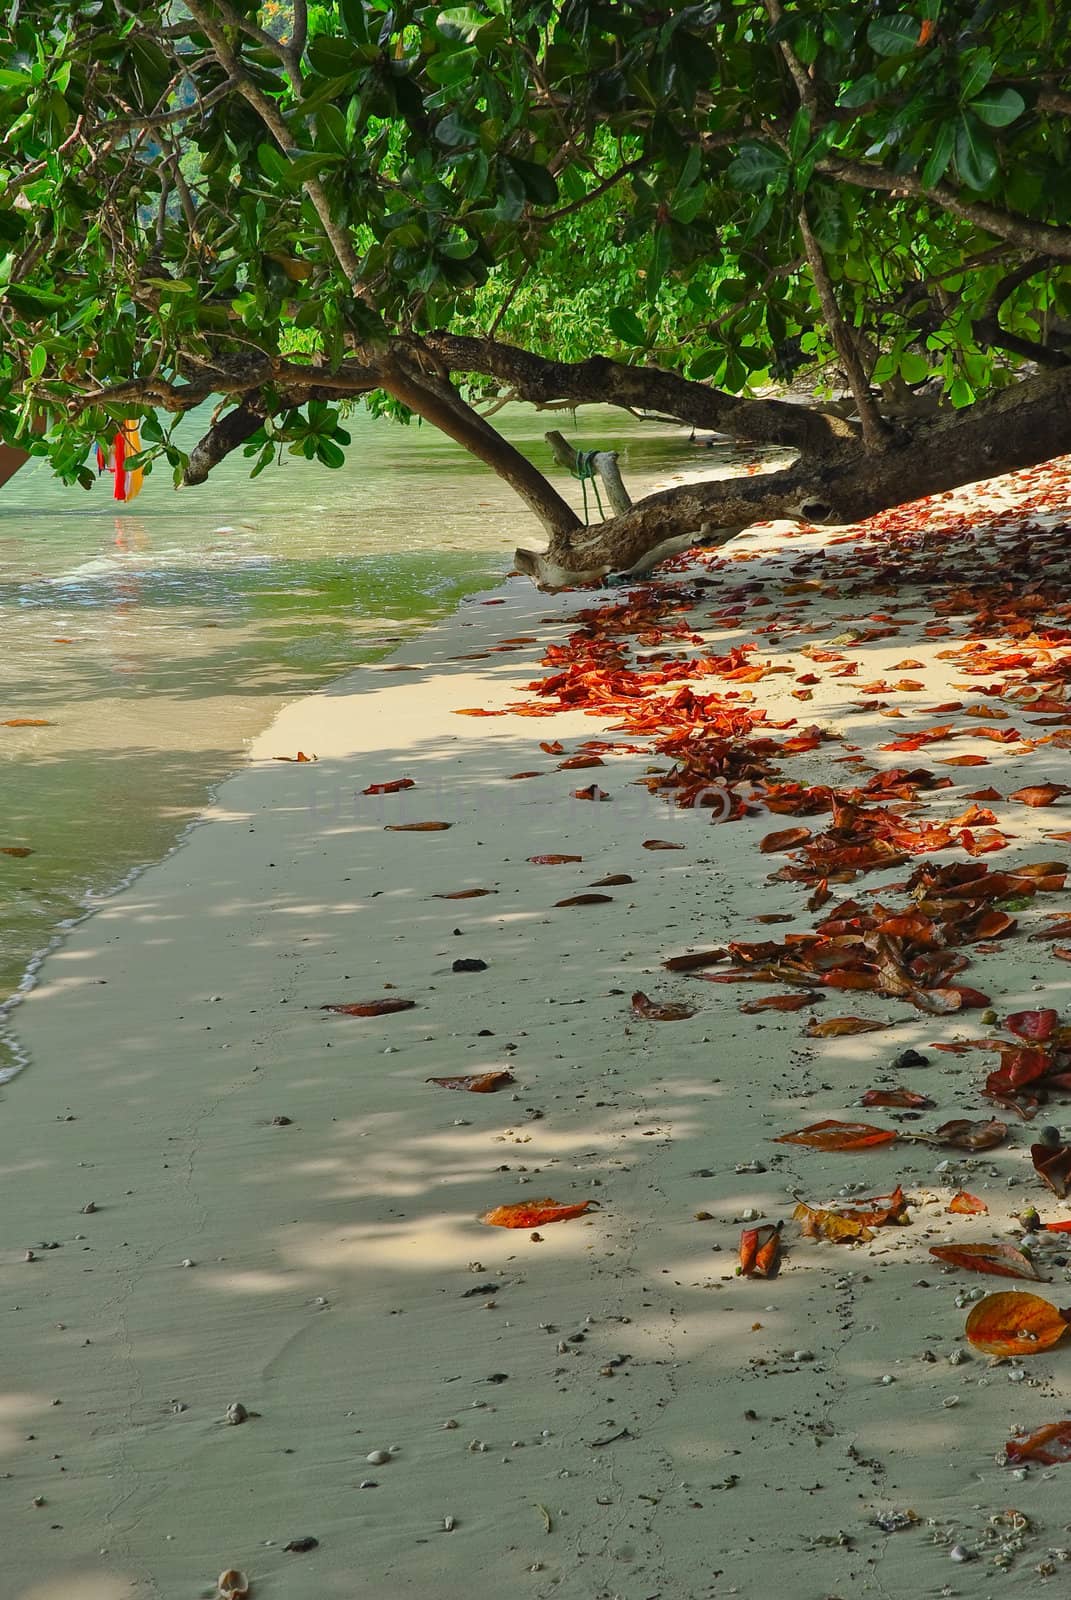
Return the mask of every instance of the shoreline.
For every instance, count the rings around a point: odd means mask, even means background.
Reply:
[[[513,579],[406,642],[389,663],[364,666],[283,710],[181,845],[71,930],[14,1016],[35,1064],[4,1097],[6,1396],[0,1412],[0,1500],[8,1519],[14,1600],[120,1600],[212,1594],[218,1571],[243,1568],[258,1600],[346,1600],[358,1591],[466,1600],[477,1569],[490,1595],[766,1598],[791,1570],[801,1600],[838,1593],[908,1600],[929,1592],[988,1595],[999,1552],[1028,1585],[1063,1537],[1059,1468],[1013,1479],[994,1461],[1014,1421],[1030,1428],[1063,1412],[1070,1388],[1067,1351],[991,1370],[979,1355],[961,1363],[965,1292],[1020,1285],[944,1272],[927,1254],[931,1241],[1003,1238],[1024,1199],[1055,1216],[1067,1209],[1033,1182],[1024,1123],[993,1153],[963,1157],[912,1145],[845,1154],[784,1150],[770,1140],[815,1118],[861,1116],[911,1132],[911,1114],[850,1110],[906,1047],[930,1056],[910,1082],[938,1102],[922,1123],[995,1114],[978,1093],[982,1057],[931,1049],[982,1030],[977,1016],[926,1016],[873,994],[833,996],[817,1014],[876,1013],[887,1030],[814,1043],[797,1016],[739,1012],[760,988],[710,985],[661,969],[673,953],[765,935],[756,916],[810,928],[799,885],[766,880],[787,858],[758,851],[769,830],[819,818],[751,814],[720,826],[637,785],[653,762],[650,735],[609,731],[622,712],[454,716],[529,701],[547,646],[565,647],[576,611],[619,603],[646,582],[552,597]],[[940,654],[966,637],[956,611],[932,633],[933,589],[866,589],[866,559],[834,529],[794,538],[759,528],[712,561],[671,564],[701,583],[693,603],[624,642],[631,661],[671,678],[678,621],[716,658],[751,643],[769,671],[696,680],[748,712],[839,736],[784,760],[784,780],[844,784],[843,754],[878,771],[946,756],[880,752],[950,694],[963,669]],[[798,1239],[789,1196],[885,1195],[902,1180],[914,1220],[853,1248]],[[1020,934],[974,965],[998,1010],[1062,1002],[1059,965]],[[1057,777],[1062,751],[1006,758],[979,722],[947,749],[977,751],[990,769],[958,773],[933,804],[949,817],[979,784]],[[987,863],[1059,854],[1063,805],[999,811],[1011,843]],[[735,1246],[750,1215],[786,1223],[787,1264],[771,1281],[735,1278]],[[529,1236],[475,1221],[488,1208],[544,1196],[597,1209]],[[631,745],[591,771],[560,770],[540,740],[576,753],[590,739]],[[450,1094],[428,1078],[506,1069],[516,1082],[498,1094]],[[1027,538],[1000,489],[954,500]],[[634,988],[696,1012],[673,1022],[637,1019],[628,1006]],[[417,1001],[400,1015],[350,1018],[321,1009],[375,998]],[[845,682],[801,650],[810,645],[865,661]],[[948,1217],[953,1184],[983,1196],[989,1217]],[[954,533],[932,564],[970,564]],[[626,873],[595,904],[560,905]],[[407,776],[416,787],[381,797],[360,792]],[[424,820],[451,826],[410,836],[383,829]],[[909,867],[834,892],[864,895]],[[576,798],[591,779],[611,795],[606,804]],[[904,657],[920,687],[893,690]],[[1015,1505],[1026,1525],[994,1524]],[[540,853],[584,859],[536,866]]]

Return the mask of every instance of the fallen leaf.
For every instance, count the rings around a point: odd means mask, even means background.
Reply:
[[[562,908],[612,903],[613,897],[605,894],[595,893],[582,893],[561,900],[555,903],[555,908]]]
[[[1030,1260],[1020,1251],[1011,1245],[1002,1243],[965,1243],[961,1244],[931,1246],[928,1251],[934,1257],[953,1266],[982,1273],[1041,1281],[1040,1275]]]
[[[796,827],[776,831],[765,836],[759,843],[759,848],[762,853],[780,853],[792,851],[812,839],[813,835],[810,829],[803,827]]]
[[[600,767],[605,764],[601,757],[594,755],[583,755],[577,754],[559,763],[559,770],[567,770]]]
[[[482,1215],[481,1221],[489,1225],[510,1228],[536,1228],[584,1215],[593,1203],[588,1200],[573,1204],[560,1204],[548,1198],[543,1200],[508,1204],[499,1206]]]
[[[52,722],[45,719],[27,718],[14,718],[7,719],[0,725],[8,727],[43,727],[55,725]]]
[[[594,888],[622,886],[636,882],[630,874],[623,873],[609,875],[588,886]]]
[[[966,1191],[961,1190],[954,1195],[946,1209],[949,1213],[965,1215],[988,1215],[988,1208],[984,1201]]]
[[[532,864],[547,865],[553,865],[573,863],[581,863],[583,859],[582,855],[559,854],[545,854],[534,856],[526,859]]]
[[[922,1093],[904,1088],[874,1089],[866,1091],[860,1098],[859,1104],[864,1107],[878,1106],[883,1107],[898,1107],[914,1109],[932,1109],[935,1103],[930,1097]]]
[[[955,1119],[941,1125],[929,1138],[939,1145],[977,1152],[994,1148],[1004,1142],[1008,1133],[1008,1125],[996,1119],[985,1121],[971,1121],[967,1119]]]
[[[791,993],[770,996],[742,1004],[738,1009],[744,1014],[750,1015],[768,1011],[791,1012],[812,1006],[818,998],[808,993]]]
[[[539,747],[545,753],[555,755],[564,753],[564,745],[558,741],[541,741]]]
[[[728,952],[723,949],[713,949],[704,951],[692,952],[670,958],[663,962],[664,969],[673,972],[685,972],[698,970],[722,962],[727,958]]]
[[[1047,784],[1023,787],[1013,792],[1007,797],[1011,800],[1016,800],[1030,807],[1046,807],[1052,805],[1062,796],[1071,792],[1067,786],[1048,782]]]
[[[319,1009],[345,1015],[359,1017],[374,1017],[403,1011],[414,1008],[417,1003],[413,1000],[398,998],[386,998],[359,1002],[322,1004]]]
[[[440,898],[446,900],[459,900],[472,899],[497,894],[498,890],[481,888],[472,888],[448,893],[433,894],[430,898]]]
[[[830,1209],[809,1207],[805,1202],[799,1202],[792,1214],[793,1219],[801,1224],[801,1231],[805,1237],[826,1239],[835,1242],[866,1242],[873,1239],[875,1235],[867,1225],[856,1218],[845,1217]]]
[[[298,763],[301,764],[314,762],[318,760],[318,756],[314,754],[311,756],[299,750],[296,756],[276,756],[272,758],[277,761]]]
[[[362,794],[367,796],[392,794],[415,787],[415,781],[408,777],[404,777],[380,783],[371,784],[363,790]]]
[[[1060,1342],[1066,1331],[1067,1323],[1062,1312],[1045,1300],[1030,1293],[1010,1291],[989,1295],[975,1305],[968,1316],[965,1332],[969,1343],[992,1356],[1036,1355]]]
[[[451,1090],[460,1090],[477,1093],[487,1093],[494,1092],[516,1081],[508,1070],[492,1070],[478,1074],[428,1078],[426,1081]]]
[[[6,847],[0,847],[0,853],[17,858],[24,858],[33,855],[34,851],[31,847],[17,846],[8,846]]]
[[[1059,1020],[1059,1013],[1051,1007],[1014,1013],[1006,1017],[1006,1025],[1010,1031],[1019,1037],[1034,1042],[1043,1042],[1049,1039],[1053,1033]]]
[[[573,797],[578,800],[587,801],[605,802],[610,800],[610,795],[593,783],[587,787],[573,792]]]
[[[1040,1426],[1026,1435],[1017,1436],[1008,1440],[1004,1448],[1007,1461],[1011,1464],[1031,1462],[1044,1466],[1050,1466],[1071,1461],[1071,1421],[1064,1420]]]
[[[631,1009],[635,1016],[648,1020],[668,1021],[685,1020],[695,1015],[695,1008],[686,1004],[669,1002],[661,1003],[653,1001],[641,991],[635,991],[631,998]]]
[[[443,831],[452,827],[453,823],[438,821],[426,821],[406,824],[385,825],[384,831],[423,832]]]
[[[539,771],[532,770],[530,771],[523,771],[509,775],[507,781],[515,781],[533,778],[544,774]]]
[[[1071,1146],[1065,1145],[1054,1147],[1039,1142],[1030,1147],[1031,1159],[1036,1171],[1046,1185],[1062,1198],[1066,1197],[1071,1186]]]
[[[775,1275],[779,1263],[780,1241],[780,1225],[763,1224],[760,1228],[743,1230],[740,1237],[738,1275],[768,1278]]]
[[[847,1016],[811,1021],[805,1030],[806,1036],[814,1038],[839,1037],[883,1030],[889,1024]]]
[[[826,1119],[795,1132],[775,1138],[773,1142],[795,1143],[826,1151],[856,1150],[888,1143],[897,1139],[897,1133],[893,1130],[882,1129],[863,1123]]]
[[[642,847],[648,850],[678,850],[686,848],[683,843],[677,843],[659,839],[644,840]]]

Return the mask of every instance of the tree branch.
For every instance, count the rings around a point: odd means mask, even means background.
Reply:
[[[824,257],[810,226],[804,204],[799,210],[799,225],[806,254],[818,295],[823,315],[858,409],[864,444],[871,451],[881,448],[887,438],[887,428],[881,418],[861,363],[851,331],[847,328],[840,311]]]

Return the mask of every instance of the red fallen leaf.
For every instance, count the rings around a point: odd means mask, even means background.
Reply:
[[[385,825],[384,831],[425,832],[443,831],[452,827],[453,823],[438,821],[426,821],[413,823]]]
[[[753,919],[761,924],[773,924],[791,922],[796,919],[792,914],[784,913],[769,913],[756,915]]]
[[[344,1015],[359,1017],[374,1017],[403,1011],[414,1008],[417,1003],[413,1000],[398,998],[385,998],[368,1001],[320,1005],[320,1009]]]
[[[759,843],[759,848],[762,853],[775,853],[790,852],[813,838],[812,830],[804,827],[796,827],[776,831],[765,836]]]
[[[695,1015],[695,1008],[683,1003],[661,1003],[653,1001],[641,991],[635,991],[631,998],[631,1009],[635,1016],[648,1020],[670,1021],[687,1019]]]
[[[548,754],[555,755],[564,753],[565,746],[559,741],[541,741],[539,746],[541,750]]]
[[[610,800],[610,795],[593,783],[587,787],[573,792],[573,797],[578,800],[604,802]]]
[[[428,1078],[426,1081],[448,1089],[479,1093],[487,1093],[494,1092],[516,1081],[512,1073],[506,1070],[494,1070],[478,1074]]]
[[[887,1027],[886,1023],[845,1016],[812,1021],[805,1030],[806,1036],[815,1038],[841,1037],[875,1031],[880,1031]]]
[[[599,767],[606,765],[600,756],[592,755],[575,755],[559,763],[559,770],[566,770]]]
[[[501,1205],[483,1214],[480,1220],[489,1225],[510,1228],[536,1228],[577,1217],[587,1212],[593,1203],[588,1200],[573,1204],[561,1204],[549,1199]]]
[[[678,850],[686,848],[684,844],[659,839],[643,840],[643,848],[650,850]]]
[[[523,771],[509,775],[507,781],[515,781],[524,779],[528,779],[543,775],[541,771],[532,770],[530,771]]]
[[[528,863],[542,865],[555,865],[582,862],[584,858],[580,855],[562,854],[543,854],[527,858]]]
[[[1066,1197],[1071,1186],[1071,1146],[1066,1145],[1055,1147],[1040,1143],[1030,1146],[1031,1160],[1039,1176],[1060,1198]]]
[[[982,1273],[1038,1281],[1042,1280],[1034,1265],[1021,1251],[1010,1245],[1002,1243],[965,1243],[929,1247],[929,1253],[936,1258],[953,1266]]]
[[[1049,953],[1054,957],[1063,961],[1071,961],[1071,947],[1061,946],[1054,946]]]
[[[812,1148],[829,1151],[854,1150],[868,1148],[895,1141],[899,1135],[893,1130],[882,1129],[863,1123],[826,1119],[795,1132],[775,1138],[773,1142],[801,1144]]]
[[[1048,1231],[1059,1233],[1071,1233],[1071,1220],[1068,1221],[1041,1223],[1042,1228]]]
[[[1011,793],[1007,798],[1016,800],[1030,807],[1044,807],[1052,805],[1062,796],[1070,792],[1067,785],[1048,783],[1043,785],[1026,786]]]
[[[381,783],[375,783],[365,788],[361,793],[367,796],[392,794],[415,787],[415,781],[410,778],[404,777]]]
[[[561,900],[555,903],[555,908],[562,908],[612,903],[613,897],[605,894],[595,893],[582,893]]]
[[[1010,1031],[1019,1037],[1034,1042],[1043,1042],[1050,1038],[1059,1020],[1058,1012],[1050,1007],[1036,1010],[1027,1010],[1010,1015],[1006,1020],[1006,1025]]]
[[[433,894],[431,898],[440,898],[446,900],[459,900],[472,899],[497,894],[498,890],[481,888],[471,888],[463,890],[446,893]]]
[[[743,1230],[740,1237],[738,1274],[745,1276],[770,1277],[775,1274],[779,1262],[780,1240],[780,1225],[765,1224],[758,1228]]]
[[[0,847],[0,853],[17,858],[24,858],[29,856],[35,852],[31,847],[14,846]]]
[[[867,1090],[860,1098],[859,1105],[866,1107],[876,1106],[893,1107],[902,1107],[914,1109],[932,1109],[935,1103],[930,1097],[922,1093],[904,1088],[886,1090],[882,1089]]]
[[[1046,1466],[1061,1464],[1071,1461],[1071,1421],[1065,1420],[1041,1426],[1026,1435],[1014,1437],[1008,1440],[1004,1448],[1008,1464],[1031,1462]]]
[[[725,949],[712,949],[706,951],[692,952],[667,959],[663,964],[664,969],[673,972],[685,972],[698,970],[711,965],[715,965],[727,959],[728,953]]]
[[[8,727],[43,727],[55,725],[46,719],[26,718],[13,718],[7,719],[0,725]]]
[[[961,1190],[954,1195],[946,1209],[949,1213],[967,1215],[988,1215],[988,1208],[984,1201],[966,1191]]]
[[[1060,1342],[1068,1325],[1063,1313],[1048,1302],[1030,1293],[1010,1291],[989,1295],[974,1306],[968,1317],[965,1330],[968,1341],[978,1349],[995,1356],[1036,1355]]]
[[[1003,1143],[1008,1133],[1008,1125],[996,1119],[985,1121],[972,1121],[968,1119],[953,1119],[936,1129],[929,1139],[943,1146],[963,1149],[975,1152],[992,1149]]]
[[[791,993],[771,996],[742,1004],[739,1008],[741,1013],[750,1015],[767,1011],[790,1012],[812,1006],[818,997],[805,993]]]
[[[276,756],[272,758],[277,761],[299,763],[308,763],[317,761],[318,757],[315,754],[310,756],[299,750],[296,756],[292,757],[288,756]]]

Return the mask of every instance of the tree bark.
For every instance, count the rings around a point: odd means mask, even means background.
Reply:
[[[517,566],[547,588],[598,579],[611,572],[628,572],[651,560],[671,541],[677,548],[696,542],[720,543],[755,522],[787,519],[826,524],[848,524],[910,501],[1051,459],[1071,449],[1071,371],[1064,367],[1001,391],[988,402],[923,423],[882,451],[818,462],[801,461],[786,470],[744,478],[703,480],[648,496],[623,515],[576,533],[567,543],[553,539],[547,552],[516,551]],[[721,524],[721,535],[700,534],[704,524]]]

